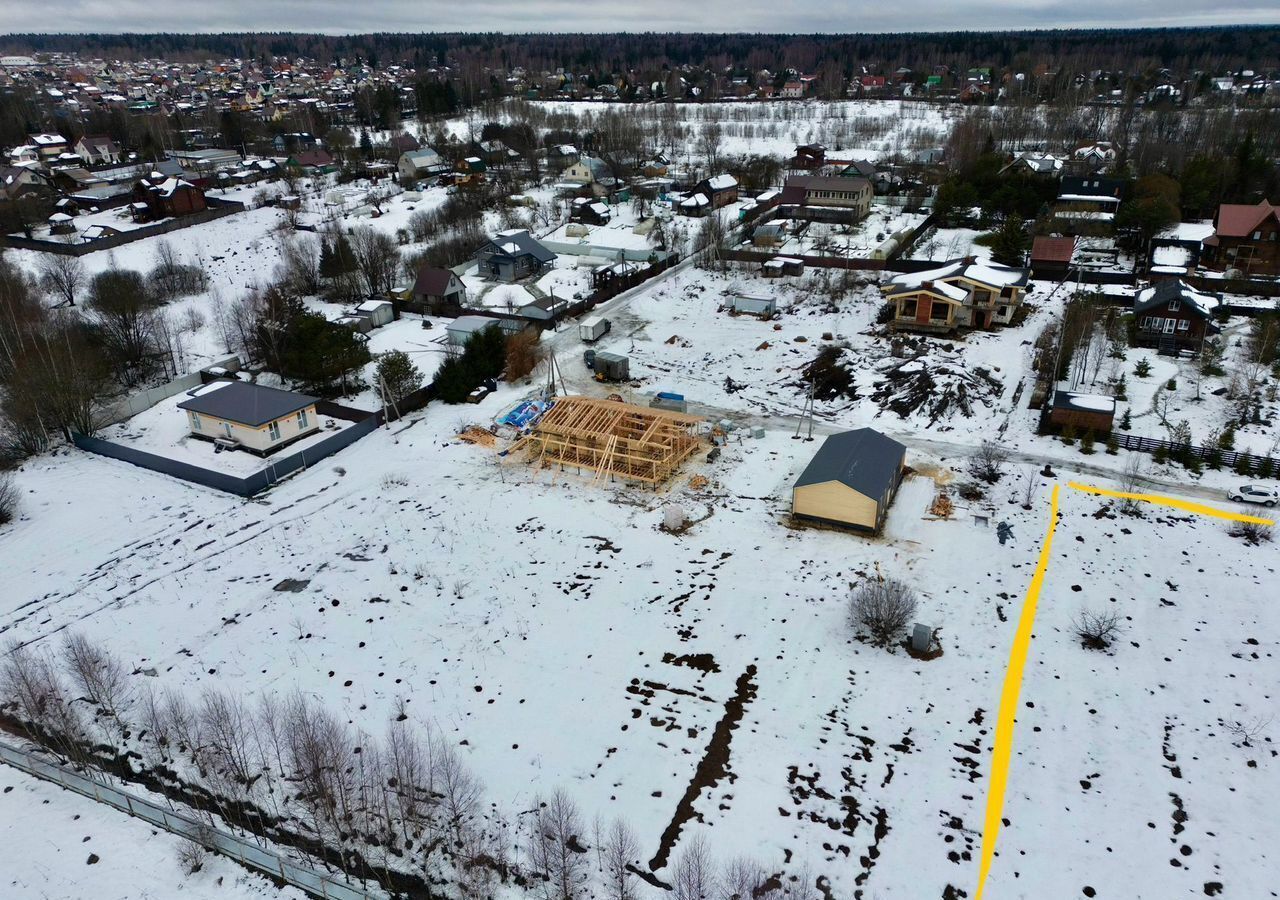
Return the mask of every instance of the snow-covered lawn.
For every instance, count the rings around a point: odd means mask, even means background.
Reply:
[[[534,796],[564,786],[589,816],[624,817],[638,829],[646,862],[672,849],[662,840],[726,710],[740,707],[742,723],[730,734],[726,775],[700,787],[674,846],[703,833],[719,858],[748,853],[774,871],[824,873],[839,896],[863,890],[925,897],[972,885],[994,711],[1018,608],[1040,546],[1050,479],[1040,478],[1032,510],[1014,504],[1024,474],[1011,475],[982,502],[938,522],[926,513],[934,488],[927,474],[906,481],[881,540],[787,525],[790,486],[818,445],[793,438],[791,424],[776,422],[762,439],[733,440],[715,463],[695,456],[674,485],[657,495],[546,473],[450,438],[460,423],[505,409],[521,390],[505,387],[487,407],[430,407],[395,432],[380,430],[345,451],[341,466],[318,466],[249,504],[79,452],[29,463],[19,475],[26,518],[4,529],[0,561],[20,590],[4,605],[4,637],[45,641],[71,623],[136,667],[158,669],[157,687],[227,686],[246,697],[302,690],[373,734],[382,733],[398,699],[457,743],[501,810],[527,809]],[[1144,877],[1162,897],[1216,879],[1251,897],[1262,890],[1277,826],[1261,813],[1276,801],[1269,756],[1251,770],[1215,722],[1244,708],[1266,710],[1268,637],[1280,623],[1259,594],[1275,577],[1274,554],[1225,537],[1221,524],[1152,512],[1143,520],[1094,518],[1104,501],[1067,496],[1027,686],[1002,847],[994,883],[1047,896]],[[853,641],[845,618],[848,587],[877,572],[909,581],[921,594],[920,620],[941,629],[944,656],[926,664]],[[1113,657],[1083,651],[1061,629],[1081,603],[1111,603],[1134,617]],[[680,502],[700,522],[679,538],[658,531],[665,502]],[[1170,791],[1186,801],[1188,835],[1170,846]],[[1170,720],[1183,779],[1174,781],[1158,751]],[[970,513],[1010,521],[1016,539],[1004,547]],[[772,326],[739,317],[723,323],[741,341]],[[912,466],[951,477],[935,457],[912,451]],[[307,581],[302,594],[272,589],[285,578]],[[55,539],[76,554],[42,554]],[[693,473],[711,480],[705,489],[690,488]],[[1226,789],[1244,779],[1248,797]]]
[[[178,393],[122,423],[105,428],[98,436],[115,443],[210,470],[238,476],[247,476],[271,465],[272,457],[262,457],[244,450],[218,451],[213,442],[190,435],[188,414],[177,405],[188,399],[187,393]],[[353,424],[351,421],[320,416],[320,430],[289,445],[280,452],[284,456],[307,449]]]
[[[0,846],[4,847],[0,869],[0,894],[11,900],[134,900],[178,896],[192,900],[249,900],[254,897],[275,900],[302,900],[304,893],[291,887],[279,888],[269,880],[217,855],[207,856],[199,873],[187,876],[177,860],[181,839],[118,811],[7,766],[0,766]]]

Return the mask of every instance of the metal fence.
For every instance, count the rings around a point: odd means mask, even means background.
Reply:
[[[202,372],[198,371],[174,379],[165,384],[129,395],[105,405],[100,415],[104,426],[122,422],[141,412],[145,411],[161,401],[182,392],[200,386],[203,382]],[[209,363],[204,369],[219,367],[233,371],[240,369],[241,362],[238,355],[233,355],[224,359]]]
[[[292,473],[317,463],[375,430],[379,426],[381,418],[377,413],[368,413],[365,418],[317,443],[293,453],[268,458],[263,469],[244,477],[235,476],[101,439],[72,432],[72,442],[81,449],[204,486],[246,497],[253,496]]]
[[[100,783],[21,749],[0,742],[0,761],[31,775],[127,813],[180,837],[190,840],[253,869],[282,880],[324,900],[386,900],[385,892],[348,883],[340,876],[316,872],[230,833],[112,786]]]

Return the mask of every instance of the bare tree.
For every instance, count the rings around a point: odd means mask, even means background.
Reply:
[[[674,865],[671,879],[673,900],[714,900],[717,893],[718,878],[706,844],[703,838],[699,835],[687,841]]]
[[[1142,481],[1142,467],[1140,458],[1135,454],[1130,456],[1118,483],[1119,491],[1126,494],[1137,494]],[[1131,497],[1121,498],[1119,505],[1119,510],[1126,515],[1136,516],[1140,514],[1142,502]]]
[[[583,891],[587,877],[586,851],[579,842],[584,828],[576,803],[561,789],[557,789],[547,802],[536,798],[533,820],[533,834],[531,838],[531,860],[542,878],[542,892],[545,900],[575,900]]]
[[[385,293],[393,287],[400,270],[400,252],[395,240],[390,236],[366,227],[355,230],[351,236],[350,243],[357,267],[368,293],[372,294]]]
[[[1008,459],[1008,452],[992,441],[984,441],[969,459],[968,464],[968,470],[971,475],[979,480],[989,484],[995,484],[1001,477]]]
[[[1072,625],[1075,634],[1080,640],[1083,647],[1096,650],[1106,650],[1121,630],[1119,613],[1108,610],[1092,610],[1082,609],[1073,620]]]
[[[1029,466],[1024,469],[1024,482],[1022,494],[1022,504],[1023,508],[1028,510],[1032,509],[1034,499],[1039,487],[1039,478],[1038,473],[1034,466]]]
[[[8,524],[17,514],[19,503],[18,491],[12,474],[8,472],[0,472],[0,525]]]
[[[743,856],[737,856],[724,868],[720,881],[719,900],[755,900],[767,879],[767,875],[763,868],[756,860]]]
[[[882,577],[865,581],[852,595],[850,601],[850,619],[855,628],[865,630],[876,645],[888,646],[896,640],[915,616],[918,605],[914,591],[902,581]]]
[[[59,298],[60,302],[68,306],[74,306],[76,298],[85,284],[87,279],[83,263],[79,257],[56,253],[43,253],[38,264],[40,283],[45,290]]]
[[[80,634],[70,634],[63,641],[63,659],[75,688],[123,731],[126,727],[122,717],[122,711],[129,703],[132,693],[127,670],[118,660]]]
[[[638,860],[640,849],[635,833],[627,823],[620,819],[615,819],[603,839],[596,839],[601,853],[605,896],[607,900],[638,900],[633,873],[629,867]]]

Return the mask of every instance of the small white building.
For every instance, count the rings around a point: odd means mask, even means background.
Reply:
[[[472,335],[500,324],[499,319],[483,316],[468,315],[459,317],[451,321],[446,327],[446,331],[449,344],[456,347],[464,347]]]
[[[377,328],[390,323],[394,318],[394,308],[391,302],[384,300],[369,300],[363,302],[356,307],[356,314],[368,320],[372,328]]]

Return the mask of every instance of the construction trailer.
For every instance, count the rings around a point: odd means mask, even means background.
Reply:
[[[629,380],[629,357],[622,355],[598,350],[594,355],[592,366],[598,379],[610,381],[624,381]]]
[[[669,480],[687,458],[697,451],[701,443],[698,432],[702,420],[695,416],[629,404],[618,401],[573,396],[558,399],[532,431],[511,447],[508,456],[527,449],[535,466],[539,468],[571,468],[595,473],[595,482],[613,478],[656,486]]]

